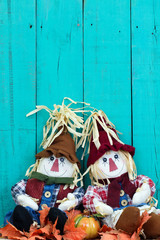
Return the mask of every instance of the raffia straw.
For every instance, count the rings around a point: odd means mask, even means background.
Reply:
[[[40,161],[38,158],[35,163],[36,164],[32,164],[27,170],[25,176],[29,177],[32,173],[33,171],[37,171],[38,166],[41,160],[43,159],[42,157]]]
[[[82,157],[84,157],[84,155],[90,152],[90,142],[93,135],[93,141],[98,150],[100,146],[99,137],[99,132],[97,124],[98,122],[107,134],[110,144],[113,145],[113,141],[112,138],[116,139],[119,142],[123,144],[124,144],[118,137],[116,133],[112,130],[114,129],[119,133],[115,128],[114,124],[109,120],[105,113],[101,110],[93,109],[95,110],[90,111],[91,113],[87,120],[85,122],[84,127],[82,133],[82,135],[77,147],[82,146],[82,148],[87,148],[86,147],[86,144],[88,144],[88,152],[87,149],[85,149],[83,154]]]
[[[77,113],[81,113],[84,114],[85,112],[89,112],[89,110],[84,110],[84,108],[80,108],[76,109],[69,107],[73,104],[80,104],[78,103],[85,104],[87,108],[90,104],[83,102],[76,102],[69,98],[65,97],[63,100],[62,105],[58,105],[54,104],[54,109],[52,110],[47,107],[43,105],[35,107],[37,108],[26,115],[27,117],[36,113],[42,110],[46,110],[49,114],[49,118],[43,128],[43,140],[41,144],[41,145],[44,149],[50,146],[55,139],[56,138],[62,133],[64,129],[67,129],[74,137],[75,144],[76,150],[78,147],[78,138],[83,136],[84,132],[82,131],[82,133],[76,130],[78,129],[84,130],[83,129],[84,127],[84,123],[83,116],[78,116]],[[69,100],[71,102],[67,105],[64,105],[65,100]]]
[[[158,200],[152,196],[150,196],[147,201],[147,204],[148,202],[151,208],[153,207],[157,207],[158,203]]]

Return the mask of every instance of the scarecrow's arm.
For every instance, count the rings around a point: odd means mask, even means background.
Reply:
[[[23,179],[17,183],[13,186],[12,185],[11,192],[12,196],[14,201],[15,201],[16,204],[20,204],[19,203],[17,199],[18,196],[23,194],[27,195],[25,192],[27,181],[26,179]]]
[[[139,175],[134,181],[135,186],[137,187],[137,191],[136,192],[133,196],[132,201],[132,203],[137,205],[138,204],[144,203],[148,202],[149,198],[149,197],[154,195],[156,188],[155,190],[155,185],[153,181],[149,178],[148,177],[143,175]]]
[[[133,181],[132,181],[137,188],[141,188],[144,183],[147,183],[149,186],[149,188],[151,192],[151,196],[153,196],[156,190],[155,185],[155,184],[149,177],[142,175],[138,175],[136,179]]]
[[[72,209],[73,208],[74,208],[81,203],[84,195],[84,189],[81,187],[77,188],[76,188],[73,193],[68,193],[67,198],[63,200],[63,202],[57,207],[63,211]]]
[[[38,210],[38,206],[36,202],[25,192],[26,188],[27,181],[26,179],[22,179],[22,180],[15,184],[11,189],[11,191],[13,199],[17,205],[20,205],[25,207],[28,206],[35,210]]]
[[[108,189],[99,188],[95,186],[91,186],[91,185],[88,187],[83,199],[83,203],[84,207],[93,213],[101,213],[103,215],[108,215],[112,213],[113,211],[111,207],[104,203],[100,195],[101,192],[103,196],[104,194],[106,198],[107,196],[106,192],[107,190]],[[106,199],[105,199],[106,201],[108,200]]]
[[[80,204],[82,202],[84,195],[84,191],[83,187],[78,187],[80,188],[76,188],[72,194],[74,195],[76,202],[76,206]]]

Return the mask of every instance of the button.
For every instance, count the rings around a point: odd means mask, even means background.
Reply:
[[[46,198],[49,198],[51,195],[52,194],[48,191],[46,191],[44,195],[45,195]]]
[[[128,201],[124,199],[124,200],[121,201],[121,205],[123,206],[127,206],[128,205]]]
[[[46,205],[48,204],[42,204],[41,207],[43,209],[49,206]]]
[[[124,196],[125,193],[124,190],[120,190],[120,195],[121,197]]]

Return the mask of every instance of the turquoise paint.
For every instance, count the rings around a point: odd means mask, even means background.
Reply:
[[[122,139],[129,144],[131,143],[131,81],[130,48],[130,5],[128,0],[122,1],[117,1],[113,0],[107,1],[104,0],[98,1],[87,0],[85,4],[84,13],[84,97],[85,101],[90,102],[94,107],[102,109],[116,126],[119,131],[123,133]]]
[[[28,112],[34,109],[36,104],[42,104],[52,108],[54,103],[59,104],[66,95],[76,100],[90,102],[94,107],[103,109],[122,134],[121,139],[129,144],[133,143],[137,150],[135,160],[138,167],[138,173],[144,173],[154,180],[159,191],[159,172],[160,168],[159,155],[160,136],[159,132],[160,118],[159,76],[160,72],[159,61],[160,52],[159,37],[159,22],[160,4],[158,0],[152,1],[140,1],[132,0],[130,5],[130,1],[122,1],[88,0],[84,1],[78,0],[49,0],[36,1],[9,0],[0,2],[0,107],[1,111],[0,120],[0,141],[1,145],[0,158],[0,172],[1,176],[0,183],[0,200],[1,206],[0,217],[2,225],[4,214],[14,207],[10,190],[11,186],[24,177],[26,169],[34,162],[34,154],[40,150],[39,146],[42,139],[42,128],[48,116],[44,111],[35,116],[25,117]]]
[[[35,147],[36,141],[36,126],[35,117],[28,119],[25,116],[28,111],[35,106],[35,46],[35,6],[34,2],[20,1],[22,0],[13,1],[9,0],[0,2],[0,83],[0,104],[1,108],[0,121],[0,142],[1,146],[0,157],[1,161],[0,162],[0,197],[1,205],[0,217],[1,221],[0,226],[3,222],[3,218],[6,212],[13,208],[15,205],[11,196],[11,186],[24,177],[26,169],[29,167],[34,160]],[[31,24],[33,28],[29,28]]]
[[[77,101],[83,101],[83,68],[82,63],[83,59],[82,42],[82,5],[81,1],[70,0],[64,1],[54,1],[50,0],[48,1],[42,0],[37,7],[37,105],[43,104],[53,109],[53,104],[60,104],[65,95]],[[45,123],[47,114],[43,113],[37,115],[37,146],[39,152],[39,145],[42,139],[42,127]]]
[[[98,1],[87,0],[85,4],[84,15],[84,97],[85,101],[89,102],[95,107],[104,111],[112,122],[114,123],[119,131],[123,133],[121,137],[122,140],[129,144],[131,143],[131,81],[130,48],[130,5],[128,0],[122,1],[117,1],[113,0],[107,1],[104,0]]]
[[[160,25],[158,17],[160,13],[160,1],[141,1],[141,2],[133,1],[132,6],[132,41],[133,47],[132,52],[133,86],[132,84],[133,92],[133,143],[136,148],[136,152],[135,159],[138,170],[138,173],[142,173],[152,178],[156,184],[157,191],[155,197],[159,199],[160,183],[159,179],[160,175],[160,133],[160,110],[159,106],[160,100],[160,96],[159,92],[160,84],[159,74],[160,70],[160,38],[159,33]]]

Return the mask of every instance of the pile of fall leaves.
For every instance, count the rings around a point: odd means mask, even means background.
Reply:
[[[64,227],[64,234],[60,236],[60,232],[57,228],[56,230],[56,226],[57,220],[53,225],[49,220],[48,222],[47,216],[50,208],[46,207],[46,208],[40,211],[40,226],[38,229],[37,226],[32,225],[29,232],[24,232],[20,231],[13,226],[13,225],[9,223],[4,227],[0,229],[0,233],[1,237],[10,239],[23,240],[46,240],[50,239],[57,240],[81,240],[85,239],[86,235],[85,231],[80,228],[81,227],[76,228],[74,220],[76,215],[81,213],[81,212],[77,210],[73,210],[69,212],[66,212],[68,219]],[[99,238],[96,239],[107,240],[130,240],[128,239],[135,240],[140,240],[140,235],[144,233],[142,229],[143,225],[150,217],[147,212],[144,212],[142,216],[142,220],[140,225],[136,232],[135,231],[133,235],[132,236],[122,231],[113,230],[113,229],[108,227],[105,225],[103,225],[99,232]]]

